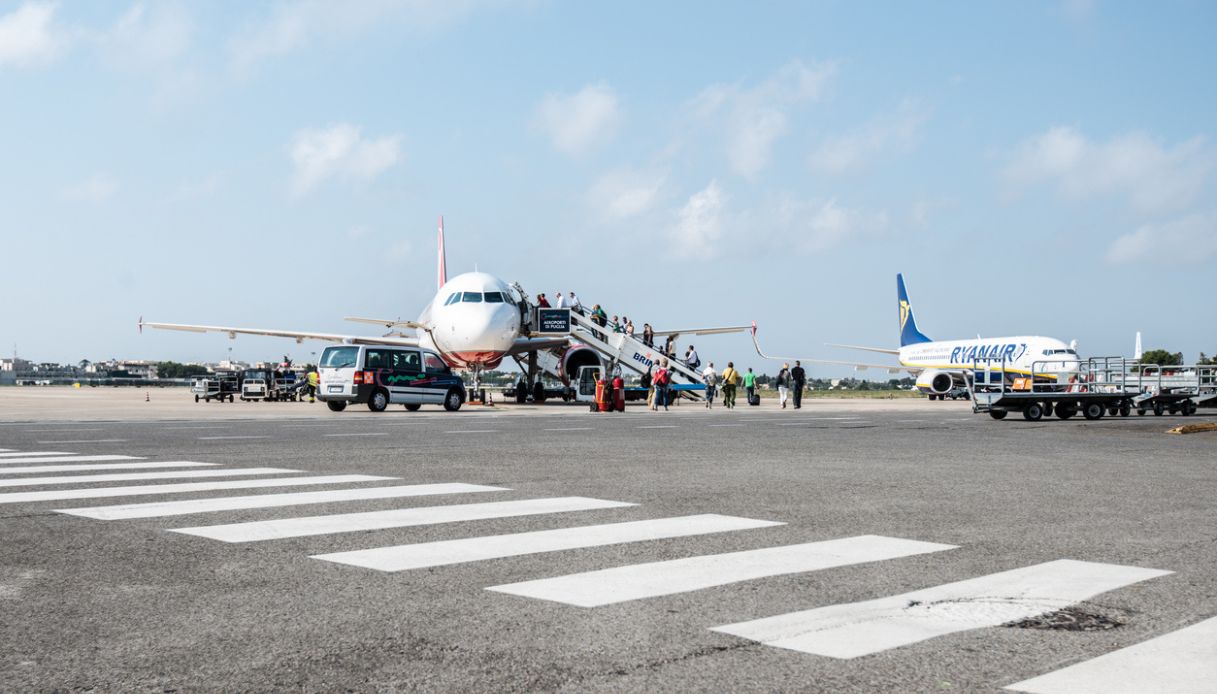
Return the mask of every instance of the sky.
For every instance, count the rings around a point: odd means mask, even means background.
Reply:
[[[658,329],[757,323],[765,352],[800,357],[876,360],[825,342],[894,347],[898,342],[895,274],[903,271],[921,331],[936,339],[1029,334],[1076,340],[1083,355],[1130,355],[1137,330],[1148,348],[1217,353],[1217,142],[1217,4],[1209,2],[933,2],[599,3],[496,0],[365,0],[361,2],[0,2],[0,354],[61,363],[112,358],[305,360],[324,345],[269,338],[137,331],[138,320],[373,334],[343,315],[414,318],[435,293],[435,225],[444,215],[449,275],[478,268],[537,293],[567,291]],[[695,342],[703,358],[771,371],[744,334]],[[812,368],[814,376],[849,376],[848,368]]]

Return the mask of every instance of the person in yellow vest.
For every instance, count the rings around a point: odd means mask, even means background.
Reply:
[[[314,370],[310,370],[307,375],[309,402],[311,403],[315,402],[315,396],[319,380],[318,373]]]
[[[740,377],[738,372],[734,369],[733,362],[728,362],[727,367],[722,374],[722,393],[724,406],[729,409],[733,409],[735,405],[736,388]]]

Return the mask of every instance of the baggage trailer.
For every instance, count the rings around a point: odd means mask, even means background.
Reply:
[[[202,400],[209,403],[212,399],[222,402],[226,400],[231,403],[236,395],[240,391],[239,382],[235,375],[227,374],[212,374],[205,376],[193,378],[191,389],[196,403]]]
[[[1151,410],[1156,417],[1167,413],[1188,416],[1194,414],[1200,405],[1208,405],[1217,399],[1217,386],[1214,382],[1217,366],[1205,365],[1179,366],[1142,365],[1139,370],[1143,387],[1142,393],[1133,400],[1139,416]]]
[[[1032,364],[1031,373],[1009,371],[1004,357],[1000,360],[974,361],[971,371],[965,373],[965,380],[975,413],[988,413],[993,419],[1002,420],[1012,411],[1021,412],[1025,420],[1036,421],[1053,414],[1064,421],[1080,413],[1088,420],[1099,420],[1106,414],[1129,416],[1134,408],[1134,399],[1143,393],[1138,364],[1119,357],[1092,358],[1081,364],[1075,374],[1060,370],[1065,362],[1058,360],[1037,361]]]

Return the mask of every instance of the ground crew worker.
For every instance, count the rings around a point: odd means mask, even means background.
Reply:
[[[319,376],[316,370],[310,370],[307,375],[309,403],[315,402],[315,396],[319,380]]]

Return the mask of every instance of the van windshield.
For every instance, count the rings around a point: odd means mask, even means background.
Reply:
[[[359,347],[355,346],[342,346],[340,347],[329,347],[324,350],[319,365],[322,368],[346,368],[355,367],[358,355]]]

